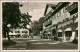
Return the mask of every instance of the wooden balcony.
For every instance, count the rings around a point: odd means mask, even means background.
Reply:
[[[46,27],[52,24],[52,20],[48,20],[50,21],[46,21],[44,24],[45,28]]]
[[[67,11],[69,12],[73,10],[78,7],[78,3],[76,2],[66,8]]]

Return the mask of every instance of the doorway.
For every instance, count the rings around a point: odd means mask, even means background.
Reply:
[[[54,36],[56,36],[56,30],[54,29],[52,29],[52,36],[56,37]]]
[[[72,31],[65,31],[66,42],[67,41],[69,41],[71,36],[72,36]]]

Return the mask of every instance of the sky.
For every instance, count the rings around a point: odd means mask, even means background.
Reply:
[[[20,8],[21,13],[28,13],[26,12],[30,13],[28,14],[32,16],[31,20],[33,21],[34,20],[39,20],[39,18],[44,16],[45,8],[46,8],[46,4],[55,4],[55,5],[59,2],[50,2],[52,3],[48,2],[27,2],[29,3],[26,2],[22,3],[24,2],[19,3],[24,5],[21,7]]]

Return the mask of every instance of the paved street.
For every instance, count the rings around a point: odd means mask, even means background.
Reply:
[[[78,45],[73,43],[69,43],[65,42],[65,43],[57,41],[53,41],[49,39],[21,39],[17,38],[19,39],[14,39],[12,40],[16,42],[16,44],[15,45],[4,47],[4,49],[14,49],[18,50],[16,49],[27,50],[34,50],[39,49],[37,50],[42,49],[40,50],[44,49],[48,49],[52,50],[57,49],[77,49],[78,47]]]
[[[78,46],[76,44],[68,43],[63,43],[53,44],[47,43],[49,44],[32,44],[27,48],[30,49],[48,49],[52,50],[59,49],[77,49]]]

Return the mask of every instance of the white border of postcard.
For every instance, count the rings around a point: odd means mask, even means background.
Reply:
[[[80,14],[79,10],[80,11],[79,9],[80,7],[79,8],[80,2],[79,4],[80,0],[1,0],[0,3],[0,8],[1,6],[0,13],[1,11],[0,16],[1,16],[0,19],[1,17],[0,22],[1,20],[0,25],[0,31],[1,29],[0,33],[0,37],[1,45],[0,43],[1,47],[0,45],[0,51],[3,52],[15,52],[13,51],[18,52],[16,51],[23,52],[21,51],[26,52],[54,52],[52,51],[57,52],[79,52],[80,51],[80,47],[79,46],[80,46],[79,42],[80,44],[79,40],[80,40],[79,36],[80,38],[79,31],[78,32],[78,37],[79,35],[78,39],[78,50],[2,50],[2,2],[78,2],[78,14]],[[79,17],[80,15],[78,15],[78,29],[80,25],[79,23],[80,21],[79,22]]]

